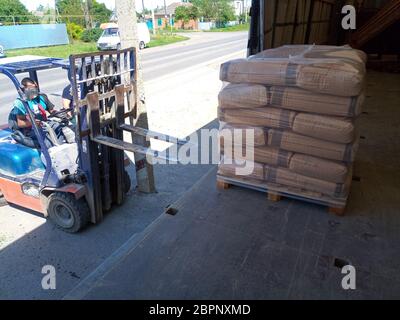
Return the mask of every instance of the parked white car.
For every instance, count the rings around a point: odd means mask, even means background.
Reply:
[[[119,31],[117,25],[105,28],[101,36],[97,42],[97,48],[100,50],[111,50],[120,49],[121,45],[120,40],[120,36]],[[138,30],[139,44],[139,49],[144,49],[150,41],[150,33],[148,27],[146,23],[138,23],[137,26]]]
[[[0,45],[0,58],[4,58],[6,56],[4,50],[3,46]]]

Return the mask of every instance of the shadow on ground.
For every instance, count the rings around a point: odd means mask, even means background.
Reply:
[[[27,233],[21,238],[11,243],[0,251],[0,299],[58,299],[62,297],[127,240],[133,235],[141,232],[153,221],[162,214],[166,207],[175,201],[212,168],[212,165],[187,165],[175,164],[173,165],[155,165],[155,174],[157,193],[153,194],[143,194],[131,189],[129,196],[123,205],[119,207],[114,207],[110,213],[106,214],[103,222],[97,225],[93,225],[78,234],[68,234],[61,231],[48,222]],[[56,269],[57,290],[43,290],[41,286],[42,277],[41,270],[44,265],[53,265]],[[132,186],[136,186],[135,170],[134,166],[129,166],[128,171],[132,180]],[[214,121],[203,128],[213,128],[217,127],[217,121]],[[21,214],[38,214],[21,208]]]

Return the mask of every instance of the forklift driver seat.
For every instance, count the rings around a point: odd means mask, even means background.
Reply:
[[[14,109],[12,109],[9,115],[8,120],[8,125],[12,132],[11,136],[16,142],[28,147],[40,149],[40,147],[39,142],[31,137],[24,135],[19,129],[17,122],[16,113],[15,115]]]

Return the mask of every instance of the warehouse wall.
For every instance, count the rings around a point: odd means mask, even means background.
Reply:
[[[342,32],[340,29],[343,16],[341,12],[342,7],[347,4],[355,5],[357,7],[360,1],[356,0],[275,0],[260,0],[260,12],[264,12],[263,17],[263,25],[260,26],[260,30],[263,30],[263,45],[264,49],[277,47],[286,44],[339,44],[345,41],[346,37],[349,32]],[[374,2],[373,5],[379,5]]]
[[[298,44],[311,43],[322,44],[329,43],[331,18],[338,4],[343,1],[325,0],[267,0],[263,2],[265,6],[264,27],[264,48],[270,48],[277,47],[284,44]]]

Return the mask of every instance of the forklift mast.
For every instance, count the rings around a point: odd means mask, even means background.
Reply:
[[[124,141],[124,131],[130,132],[133,136],[160,139],[178,144],[185,144],[188,140],[182,140],[138,127],[126,123],[126,118],[137,119],[137,53],[135,47],[121,50],[72,55],[69,59],[69,64],[74,105],[77,122],[76,129],[76,136],[79,152],[79,170],[86,186],[86,197],[91,213],[91,222],[96,223],[102,220],[104,212],[108,211],[113,204],[122,204],[125,196],[124,187],[126,177],[124,155],[124,150],[137,153],[143,154],[149,157],[167,158],[150,148],[130,142]]]

